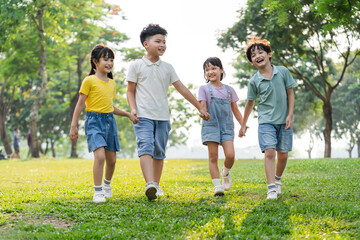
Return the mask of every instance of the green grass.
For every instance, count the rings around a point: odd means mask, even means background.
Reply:
[[[233,187],[224,197],[213,197],[210,177],[206,160],[166,160],[161,183],[165,196],[154,202],[148,202],[144,194],[144,183],[138,160],[118,160],[112,185],[115,195],[104,204],[96,204],[91,201],[93,192],[92,175],[92,161],[80,159],[40,159],[31,161],[13,160],[0,161],[0,239],[306,239],[360,239],[360,159],[334,159],[290,160],[282,180],[283,184],[283,193],[277,201],[266,201],[266,186],[263,160],[237,160],[232,171]]]

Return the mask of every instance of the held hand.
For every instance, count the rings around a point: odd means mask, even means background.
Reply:
[[[209,113],[203,109],[201,109],[199,110],[200,116],[201,118],[206,121],[209,121],[211,118]]]
[[[242,126],[240,130],[239,131],[239,135],[238,135],[240,138],[245,137],[245,134],[247,130],[249,127],[247,126],[243,127]]]
[[[139,122],[139,120],[137,116],[137,113],[136,109],[133,109],[130,114],[129,119],[135,124]]]
[[[292,117],[291,116],[287,116],[286,120],[286,124],[285,129],[286,130],[290,129],[292,126]]]
[[[69,135],[70,139],[75,143],[77,141],[78,137],[78,131],[77,127],[71,127],[71,129]]]

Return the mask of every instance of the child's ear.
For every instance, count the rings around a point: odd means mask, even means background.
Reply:
[[[143,45],[145,48],[146,50],[148,46],[148,43],[149,42],[145,41],[144,40]]]
[[[268,57],[272,57],[272,52],[269,52],[268,55]]]

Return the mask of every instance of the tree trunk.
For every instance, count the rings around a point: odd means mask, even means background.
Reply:
[[[39,155],[38,140],[37,133],[38,129],[37,124],[38,119],[39,103],[38,104],[39,100],[37,99],[36,98],[31,108],[30,119],[30,123],[31,141],[31,156],[35,158],[39,158],[40,157]]]
[[[358,158],[360,158],[360,137],[358,137],[357,140],[357,148],[358,154]]]
[[[6,121],[7,115],[13,103],[14,99],[15,90],[15,86],[13,86],[11,97],[9,102],[5,102],[5,87],[8,80],[9,79],[5,77],[3,85],[1,89],[0,98],[0,137],[2,142],[5,149],[5,151],[8,157],[12,154],[12,150],[11,145],[9,138],[7,134]],[[17,75],[16,78],[16,82],[18,78],[18,76]]]
[[[72,99],[71,98],[70,107],[70,119],[72,119],[75,108],[79,97],[79,91],[81,86],[82,80],[83,75],[82,66],[83,63],[85,58],[78,57],[77,60],[77,70],[78,84],[76,93]],[[71,141],[71,153],[70,157],[72,158],[76,158],[78,157],[77,150],[77,142],[75,142]],[[69,87],[70,85],[70,68],[69,70]],[[71,96],[71,91],[69,91],[69,95]]]
[[[8,157],[12,154],[12,150],[10,141],[6,131],[6,115],[1,112],[0,121],[0,132],[1,140],[3,144],[5,151]]]
[[[311,159],[311,149],[308,149],[307,153],[308,151],[308,159]]]
[[[46,45],[44,27],[43,20],[44,8],[47,6],[43,3],[39,8],[36,15],[37,25],[39,33],[40,55],[39,72],[41,84],[40,88],[37,89],[38,93],[34,102],[32,106],[30,115],[31,121],[30,125],[31,127],[31,151],[32,157],[39,157],[39,145],[37,136],[38,128],[37,124],[38,120],[39,109],[41,101],[45,98],[47,86],[47,82],[46,63],[47,59],[46,50]]]
[[[50,141],[51,146],[52,156],[54,159],[56,157],[55,148],[55,142],[52,138]]]
[[[323,107],[323,113],[325,121],[325,127],[323,132],[325,143],[324,159],[325,158],[331,158],[331,140],[332,122],[332,107],[330,101],[330,100],[326,102],[324,102]]]

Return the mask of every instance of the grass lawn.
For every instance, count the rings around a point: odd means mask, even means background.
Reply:
[[[207,160],[190,160],[172,159],[166,160],[161,183],[165,196],[153,202],[148,202],[144,194],[144,183],[138,160],[118,160],[112,184],[114,196],[103,204],[92,203],[93,186],[92,175],[92,160],[76,159],[37,159],[28,161],[16,160],[8,160],[0,161],[0,239],[306,239],[360,239],[360,159],[327,159],[289,160],[283,179],[283,193],[277,201],[266,201],[266,184],[263,160],[237,160],[232,170],[233,188],[223,197],[212,197],[213,188],[208,170]]]

